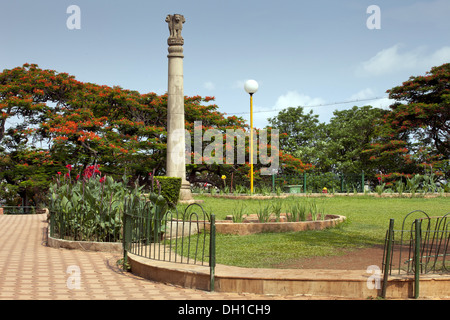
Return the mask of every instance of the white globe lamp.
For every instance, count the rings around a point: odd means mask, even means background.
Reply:
[[[258,83],[254,80],[247,80],[244,85],[244,87],[245,91],[251,95],[258,91]]]

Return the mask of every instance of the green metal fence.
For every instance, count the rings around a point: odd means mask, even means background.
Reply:
[[[389,276],[395,273],[399,275],[404,274],[414,274],[414,297],[418,299],[419,293],[420,275],[431,273],[450,273],[450,264],[449,260],[450,256],[449,246],[450,242],[450,213],[439,217],[430,217],[427,213],[417,210],[406,215],[402,222],[400,229],[395,229],[395,221],[391,218],[386,235],[383,259],[383,283],[381,296],[386,298],[386,293]]]
[[[300,193],[321,193],[325,187],[328,192],[345,193],[364,192],[365,180],[364,171],[359,174],[346,174],[306,172],[298,175],[291,175],[279,174],[271,176],[271,181],[267,181],[266,183],[271,183],[272,190],[276,190],[278,188],[285,192]]]
[[[151,259],[178,263],[193,264],[210,267],[210,290],[214,292],[215,256],[215,214],[210,215],[198,204],[192,204],[185,208],[184,212],[180,212],[175,208],[161,214],[156,214],[151,205],[147,204],[142,206],[125,207],[124,218],[124,233],[123,240],[124,256],[123,263],[127,264],[128,253]]]
[[[53,238],[75,241],[115,242],[122,242],[122,212],[120,208],[115,207],[111,207],[100,213],[95,211],[91,211],[86,208],[81,206],[74,208],[70,208],[62,206],[52,207],[49,212],[49,220],[50,236]]]

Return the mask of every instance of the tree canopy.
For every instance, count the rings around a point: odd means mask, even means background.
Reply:
[[[423,76],[412,76],[401,85],[388,90],[389,98],[397,101],[386,110],[369,106],[357,107],[335,112],[329,123],[320,123],[317,116],[311,111],[305,114],[303,107],[289,108],[282,111],[275,117],[268,119],[269,123],[286,135],[280,142],[280,148],[307,162],[314,164],[316,170],[321,172],[354,173],[363,171],[370,180],[381,175],[394,179],[432,172],[448,179],[450,172],[450,63],[433,68]]]
[[[381,166],[384,162],[385,172],[395,173],[395,176],[402,176],[406,174],[432,172],[448,178],[450,171],[449,163],[450,151],[450,63],[433,68],[423,76],[412,76],[401,85],[388,90],[389,98],[396,100],[390,107],[390,111],[380,121],[382,125],[380,132],[380,143],[372,145],[367,151],[371,156],[371,160]]]
[[[78,175],[91,165],[100,165],[103,173],[120,178],[125,173],[143,184],[148,182],[150,172],[160,175],[165,175],[167,129],[167,95],[158,95],[152,92],[143,94],[136,91],[79,81],[74,76],[52,70],[41,69],[35,64],[24,64],[23,66],[0,72],[0,198],[15,204],[35,204],[44,201],[45,192],[55,174],[68,174],[66,166],[70,165],[72,169],[70,174]],[[248,129],[243,119],[235,116],[228,116],[218,111],[218,106],[211,103],[215,97],[185,97],[185,125],[187,130],[193,131],[194,121],[201,121],[204,129],[215,128],[223,132],[230,128],[241,129]],[[213,165],[201,164],[189,166],[188,178],[193,182],[200,177],[196,172],[209,172],[210,176],[206,178],[210,183],[220,182],[216,175],[239,171],[243,183],[248,183],[249,165]],[[304,170],[309,168],[299,160],[280,152],[280,156],[295,170]]]
[[[370,172],[369,156],[361,152],[378,139],[376,121],[387,111],[369,106],[359,107],[338,111],[334,111],[333,116],[328,123],[319,123],[318,115],[314,115],[312,110],[304,114],[304,108],[300,106],[296,108],[289,108],[282,111],[275,117],[268,119],[269,123],[286,135],[280,139],[280,149],[287,150],[292,154],[306,162],[314,165],[316,170],[321,172],[350,173],[359,173],[363,170]]]

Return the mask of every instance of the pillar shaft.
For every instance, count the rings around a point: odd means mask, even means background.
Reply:
[[[185,159],[184,112],[184,100],[183,77],[183,62],[182,47],[177,45],[177,54],[169,53],[168,74],[168,92],[167,129],[168,133],[167,152],[167,176],[180,177],[184,181],[186,172],[185,167]],[[169,51],[174,47],[169,47]]]
[[[181,35],[182,24],[185,21],[183,16],[176,14],[167,16],[166,20],[169,24],[170,36],[168,40],[168,75],[167,130],[168,137],[167,142],[167,160],[166,164],[167,176],[174,177],[178,177],[182,179],[182,185],[180,195],[180,200],[191,200],[192,196],[189,184],[186,179],[185,146],[185,124],[184,97],[183,56],[183,47],[184,41]]]

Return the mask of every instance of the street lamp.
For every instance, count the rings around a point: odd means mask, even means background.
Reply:
[[[251,181],[250,185],[252,195],[253,193],[253,95],[258,89],[258,83],[254,80],[247,80],[244,86],[245,91],[250,94],[250,167],[251,165],[250,172],[250,176]]]

